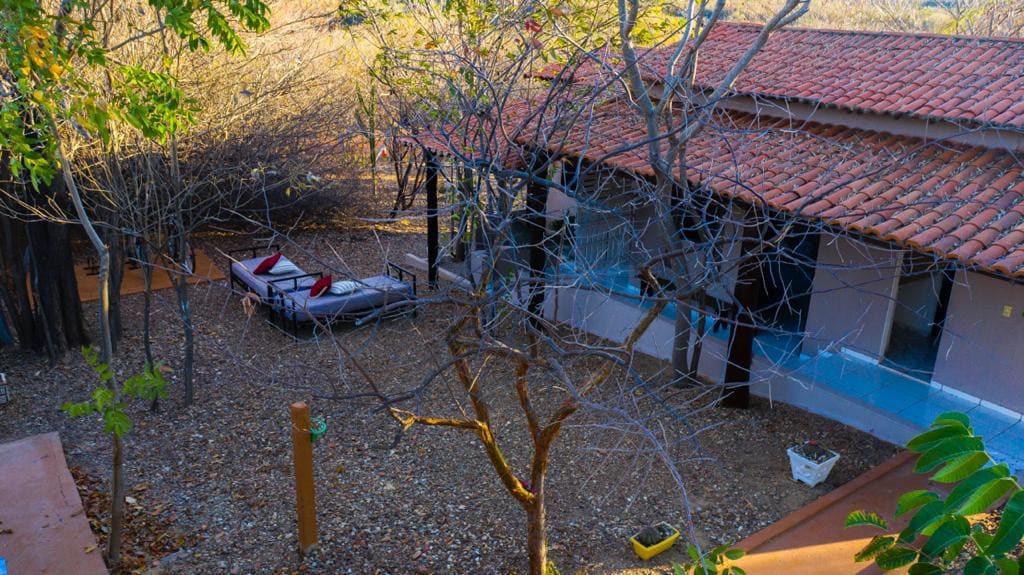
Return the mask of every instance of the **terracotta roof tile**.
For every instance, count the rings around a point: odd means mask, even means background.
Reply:
[[[1024,127],[1024,40],[1019,39],[823,30],[790,27],[775,32],[732,86],[736,93],[797,100],[863,112],[896,114],[958,122]],[[761,29],[756,25],[723,22],[715,25],[704,44],[696,78],[699,86],[716,87],[735,61],[747,50]],[[656,81],[663,77],[667,60],[675,49],[674,45],[641,51],[641,62],[647,77]],[[536,75],[553,78],[558,69],[550,66]],[[998,108],[985,102],[1010,102]]]
[[[1011,152],[820,124],[770,120],[743,113],[722,111],[716,129],[703,131],[690,145],[688,179],[707,183],[720,196],[767,203],[776,209],[803,216],[962,262],[966,266],[1024,278],[1024,174],[1021,160]],[[575,155],[645,175],[653,175],[640,144],[646,140],[643,124],[625,104],[615,103],[596,108],[586,129],[554,129],[547,141],[551,152]]]

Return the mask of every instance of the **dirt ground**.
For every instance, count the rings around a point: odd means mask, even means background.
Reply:
[[[314,573],[395,574],[506,574],[524,572],[525,522],[521,510],[499,484],[478,443],[463,431],[416,427],[393,446],[398,426],[369,399],[342,398],[367,390],[357,365],[386,390],[412,387],[447,357],[441,338],[458,309],[452,304],[427,305],[416,316],[296,340],[269,325],[262,314],[246,315],[240,297],[220,282],[194,288],[192,310],[197,332],[197,403],[184,409],[177,371],[171,373],[170,396],[156,415],[137,405],[130,410],[135,426],[127,438],[131,523],[128,565],[136,572],[198,574]],[[709,409],[656,422],[678,466],[697,537],[702,543],[738,541],[893,455],[895,447],[858,431],[791,407],[756,399],[751,410]],[[566,429],[555,449],[547,489],[550,497],[549,532],[552,558],[563,574],[670,573],[670,561],[684,559],[682,544],[647,565],[633,556],[627,538],[645,525],[660,521],[687,525],[683,491],[656,455],[619,441],[622,428],[597,415],[584,415]],[[86,497],[96,531],[105,532],[103,495],[110,466],[110,445],[95,419],[70,419],[58,410],[62,403],[85,399],[96,382],[80,355],[72,351],[51,367],[44,358],[0,348],[0,367],[11,383],[12,402],[0,408],[0,442],[57,430]],[[380,271],[382,259],[424,251],[422,229],[404,222],[380,226],[342,221],[295,230],[286,253],[306,269],[317,269],[317,260],[355,278]],[[320,539],[319,551],[304,561],[297,556],[288,405],[303,399],[330,425],[314,452]],[[526,470],[527,458],[522,421],[507,368],[494,364],[485,374],[498,435],[513,466]],[[785,448],[811,438],[843,454],[827,483],[812,488],[791,481]],[[180,364],[180,326],[172,290],[156,293],[153,312],[155,355],[175,370]],[[141,295],[124,298],[124,335],[114,365],[121,378],[141,368]],[[225,268],[224,250],[266,239],[257,233],[221,232],[204,235],[201,246]],[[450,377],[443,375],[424,407],[452,412]],[[646,414],[687,413],[686,396],[669,394]],[[661,362],[640,357],[633,366],[649,374],[665,369]],[[638,404],[655,402],[638,391]],[[570,367],[578,372],[589,368],[583,361]],[[698,429],[699,449],[688,435]]]

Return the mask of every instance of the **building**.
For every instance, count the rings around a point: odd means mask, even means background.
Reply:
[[[720,382],[730,356],[730,329],[715,320],[747,307],[755,321],[750,379],[754,392],[805,407],[898,442],[906,440],[944,411],[967,411],[994,451],[1017,465],[1024,465],[1024,285],[1024,79],[1024,40],[788,28],[775,33],[718,104],[714,124],[688,144],[689,210],[681,228],[693,250],[681,281],[705,286],[687,305],[694,325],[691,347],[700,338],[700,372]],[[571,228],[571,245],[550,268],[546,313],[607,338],[620,340],[658,292],[638,277],[638,266],[671,248],[661,221],[671,212],[649,191],[654,173],[644,152],[645,124],[621,96],[590,101],[585,124],[551,120],[542,139],[517,136],[518,144],[537,147],[559,160],[559,177],[571,194],[547,193],[548,231]],[[697,85],[711,90],[754,39],[758,26],[720,23],[702,49]],[[584,65],[567,74],[555,69],[539,74],[550,81],[585,86],[614,86],[616,69]],[[672,353],[675,310],[670,308],[641,339],[638,349],[667,359]],[[648,84],[657,89],[672,47],[644,51],[640,56]],[[759,287],[751,300],[738,302],[737,287],[744,277]],[[749,269],[751,245],[758,245],[756,269]]]

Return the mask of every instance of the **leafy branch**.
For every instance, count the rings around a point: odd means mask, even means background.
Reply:
[[[965,554],[964,575],[1019,575],[1024,569],[1024,560],[1010,555],[1024,537],[1024,491],[1006,464],[997,464],[985,449],[982,437],[975,436],[968,417],[962,413],[950,412],[938,416],[929,429],[911,440],[906,447],[919,456],[914,469],[918,473],[932,473],[930,480],[940,483],[955,485],[946,497],[929,490],[916,490],[905,493],[897,501],[895,517],[915,512],[907,527],[898,532],[875,536],[854,558],[859,562],[873,560],[878,567],[886,571],[909,567],[909,575],[935,575],[951,572]],[[889,532],[889,522],[874,512],[854,511],[845,520],[846,528],[864,526]],[[1006,502],[995,534],[987,533],[980,523],[972,523],[969,517],[994,510],[1005,498]]]
[[[152,364],[147,363],[142,372],[129,378],[118,388],[114,381],[114,373],[110,365],[100,360],[98,352],[93,347],[83,347],[81,353],[98,378],[101,384],[94,389],[89,400],[81,402],[67,402],[60,407],[69,417],[82,417],[96,414],[100,415],[104,425],[104,432],[121,437],[131,429],[131,421],[125,411],[129,404],[126,399],[142,400],[149,402],[161,397],[166,397],[166,381],[163,375],[163,365],[159,362]]]

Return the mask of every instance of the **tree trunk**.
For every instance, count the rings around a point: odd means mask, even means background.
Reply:
[[[122,336],[121,308],[120,304],[121,300],[120,293],[123,279],[125,259],[122,244],[122,236],[116,228],[108,228],[105,234],[105,240],[108,247],[110,260],[110,267],[108,279],[109,287],[108,293],[109,301],[109,315],[111,339],[115,350],[118,343]]]
[[[26,223],[30,257],[30,275],[35,307],[39,311],[40,331],[51,366],[62,351],[59,323],[57,289],[53,272],[54,264],[51,260],[48,248],[49,244],[47,233],[48,225],[44,220]]]
[[[74,266],[69,229],[69,224],[50,223],[48,236],[49,242],[49,250],[56,260],[54,268],[58,301],[62,318],[62,327],[66,344],[69,350],[78,348],[89,343],[89,339],[83,324],[83,314]]]
[[[125,491],[123,466],[124,454],[124,447],[122,438],[116,434],[111,434],[113,439],[113,459],[111,497],[111,512],[110,535],[108,542],[107,556],[108,566],[111,573],[117,573],[120,562],[123,525]]]
[[[529,565],[529,575],[545,575],[548,561],[547,556],[547,550],[545,516],[546,506],[543,495],[543,485],[535,488],[536,500],[527,509],[527,538]]]
[[[191,405],[194,400],[193,366],[194,360],[194,327],[191,321],[189,294],[189,285],[184,270],[176,270],[171,274],[179,305],[179,314],[183,329],[183,351],[182,382],[185,394],[184,405]]]

